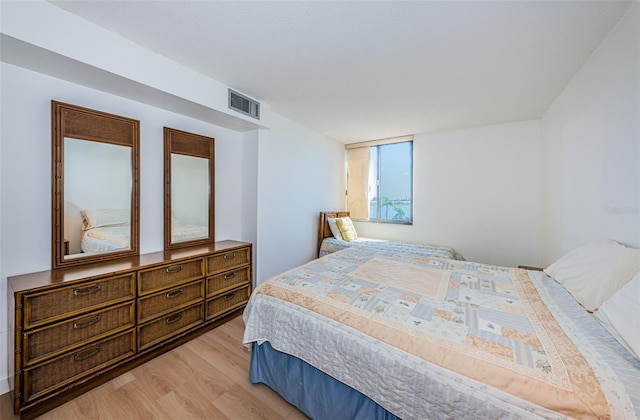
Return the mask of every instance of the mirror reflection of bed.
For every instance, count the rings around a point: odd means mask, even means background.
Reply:
[[[176,243],[207,238],[208,234],[208,227],[205,225],[184,223],[180,221],[180,218],[174,216],[172,219],[172,227],[171,242]]]
[[[68,253],[64,258],[72,258],[84,255],[121,250],[130,248],[130,209],[80,209],[76,204],[65,201],[65,240],[68,245]]]
[[[209,161],[205,158],[172,153],[171,158],[171,183],[172,187],[171,204],[172,213],[171,228],[171,242],[176,243],[207,238],[209,234],[208,222],[209,196],[210,191],[209,180]]]
[[[65,137],[64,142],[65,153],[64,166],[64,225],[65,259],[75,258],[89,254],[96,254],[130,249],[131,223],[131,147],[122,146],[95,141],[82,140]]]

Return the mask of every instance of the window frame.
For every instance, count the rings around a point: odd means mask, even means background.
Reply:
[[[368,148],[376,148],[376,173],[377,177],[375,181],[376,187],[375,194],[378,202],[377,205],[377,214],[375,218],[370,214],[368,221],[374,223],[387,223],[403,225],[413,225],[413,153],[413,140],[406,140],[406,141],[372,145]],[[382,212],[381,198],[382,198],[381,189],[382,191],[381,181],[383,178],[382,169],[381,148],[395,144],[399,144],[402,143],[410,143],[410,189],[411,193],[409,206],[411,216],[409,220],[401,220],[385,219],[380,217]]]
[[[347,152],[351,149],[356,149],[367,148],[371,157],[371,148],[377,147],[375,163],[376,167],[375,173],[376,177],[375,184],[375,195],[378,201],[376,208],[377,215],[371,215],[371,200],[373,199],[368,198],[367,209],[368,218],[351,217],[355,220],[364,222],[400,225],[413,225],[414,217],[414,153],[413,136],[405,136],[401,137],[349,144],[346,145]],[[384,178],[381,168],[382,162],[380,150],[385,146],[391,145],[398,143],[410,143],[410,201],[409,205],[410,213],[410,220],[397,220],[381,218],[382,207],[380,203],[381,194],[380,194]],[[347,185],[349,185],[349,159],[347,154]],[[347,207],[349,202],[349,190],[347,187]],[[347,211],[352,211],[348,206]],[[367,183],[371,182],[367,178]]]

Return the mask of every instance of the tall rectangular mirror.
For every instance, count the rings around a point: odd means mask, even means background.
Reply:
[[[207,137],[165,127],[164,131],[165,193],[165,250],[214,242],[214,138]]]
[[[139,121],[52,100],[52,167],[53,171],[52,194],[52,246],[53,268],[59,268],[139,254]]]

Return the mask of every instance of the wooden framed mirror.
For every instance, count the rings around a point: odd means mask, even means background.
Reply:
[[[139,121],[78,106],[52,101],[52,268],[59,268],[107,260],[139,254]]]
[[[214,149],[214,138],[207,137],[170,128],[164,127],[164,234],[166,250],[214,242]]]

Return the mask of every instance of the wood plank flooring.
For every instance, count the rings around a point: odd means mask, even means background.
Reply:
[[[241,344],[244,327],[242,317],[237,318],[116,378],[39,417],[40,420],[109,419],[271,419],[307,419],[305,415],[263,384],[252,384],[248,378],[250,352]],[[9,394],[0,396],[0,419],[14,419]]]

